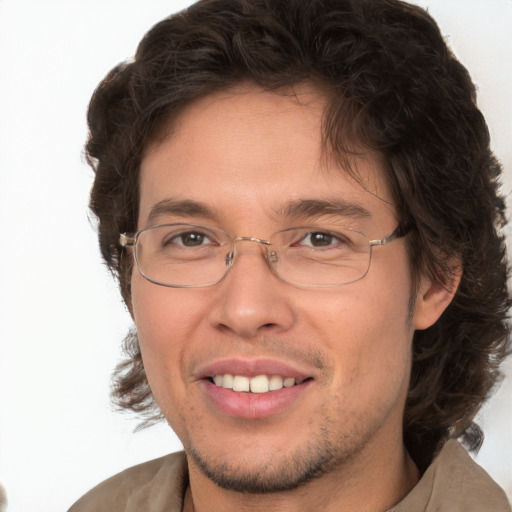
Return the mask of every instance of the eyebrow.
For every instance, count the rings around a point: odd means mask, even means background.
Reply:
[[[332,215],[350,218],[364,219],[372,217],[370,211],[356,203],[346,201],[342,199],[331,199],[327,200],[321,199],[298,199],[285,204],[278,212],[282,216],[286,218],[311,218]]]
[[[320,199],[299,199],[287,203],[274,211],[281,217],[291,219],[308,219],[331,215],[349,218],[363,219],[372,217],[371,213],[359,204],[346,201],[342,199],[332,199],[328,200]],[[193,200],[179,200],[171,198],[167,198],[156,203],[150,210],[147,221],[150,225],[158,221],[158,218],[166,215],[170,215],[180,217],[191,217],[207,219],[216,219],[217,216],[214,210],[204,203]]]
[[[148,215],[147,222],[150,224],[156,222],[159,217],[167,215],[171,215],[179,217],[190,217],[214,219],[216,216],[215,212],[205,204],[201,202],[190,200],[179,200],[168,198],[155,203],[152,207]]]

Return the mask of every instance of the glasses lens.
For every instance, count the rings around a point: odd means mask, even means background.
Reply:
[[[188,224],[174,224],[152,227],[141,231],[137,238],[135,250],[137,264],[142,275],[152,282],[169,286],[184,287],[206,286],[215,283],[221,279],[226,272],[225,253],[229,252],[229,242],[226,234],[221,231]]]
[[[367,273],[370,262],[370,245],[367,237],[360,232],[348,229],[335,229],[311,228],[290,229],[276,234],[276,240],[271,243],[281,248],[274,247],[270,252],[269,261],[277,275],[286,281],[297,284],[309,286],[337,286],[350,283],[361,279]]]
[[[147,228],[138,233],[135,246],[136,261],[140,272],[148,280],[161,285],[177,287],[198,287],[212,285],[220,281],[229,269],[232,243],[228,235],[224,231],[190,224],[171,224]],[[321,227],[312,228],[295,228],[282,231],[273,236],[267,249],[267,259],[271,268],[281,279],[294,284],[306,286],[338,286],[356,281],[365,276],[369,267],[371,250],[368,238],[358,231],[347,229],[328,229]]]

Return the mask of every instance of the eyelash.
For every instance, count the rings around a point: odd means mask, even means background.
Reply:
[[[202,242],[207,241],[212,241],[210,243],[214,244],[213,239],[206,234],[198,231],[190,231],[188,232],[184,232],[172,235],[171,237],[164,239],[163,244],[164,245],[174,244],[179,245],[185,247],[198,247],[208,245]],[[198,238],[203,237],[200,244],[188,246],[184,243],[184,238],[191,235]],[[176,242],[179,240],[181,242]]]
[[[299,246],[303,244],[300,243],[303,242],[308,238],[309,238],[311,242],[311,237],[315,235],[320,235],[324,237],[329,238],[329,243],[322,246],[327,248],[327,246],[331,247],[338,244],[346,244],[350,241],[341,238],[335,234],[331,233],[327,231],[318,231],[311,231],[307,233],[296,243],[291,245],[295,246]],[[316,247],[320,247],[323,245],[315,246],[312,242],[307,246]],[[337,244],[331,243],[333,242],[337,242]]]

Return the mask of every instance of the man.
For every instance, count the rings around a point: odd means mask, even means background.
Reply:
[[[433,20],[422,10],[397,0],[253,0],[204,0],[156,25],[142,40],[134,60],[117,67],[102,81],[90,104],[87,156],[96,173],[90,204],[98,218],[102,254],[117,278],[136,328],[125,340],[127,359],[117,370],[115,396],[121,406],[143,413],[149,421],[164,417],[180,438],[185,451],[134,467],[102,483],[76,503],[70,511],[232,511],[236,510],[327,511],[510,510],[505,495],[454,439],[459,438],[474,449],[482,439],[472,419],[498,378],[498,366],[507,353],[506,313],[509,306],[503,238],[503,202],[497,192],[500,167],[490,151],[487,127],[475,103],[475,91],[467,73],[449,52]]]

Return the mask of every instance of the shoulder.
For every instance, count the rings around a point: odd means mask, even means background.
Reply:
[[[186,458],[184,452],[178,452],[134,466],[102,482],[87,493],[72,506],[68,512],[139,512],[143,510],[149,512],[168,512],[181,511],[182,500],[188,481]]]
[[[415,488],[395,507],[388,512],[406,512],[420,511],[431,512],[445,510],[452,512],[512,512],[508,500],[504,492],[494,481],[483,468],[478,465],[458,442],[450,439],[444,446]]]

